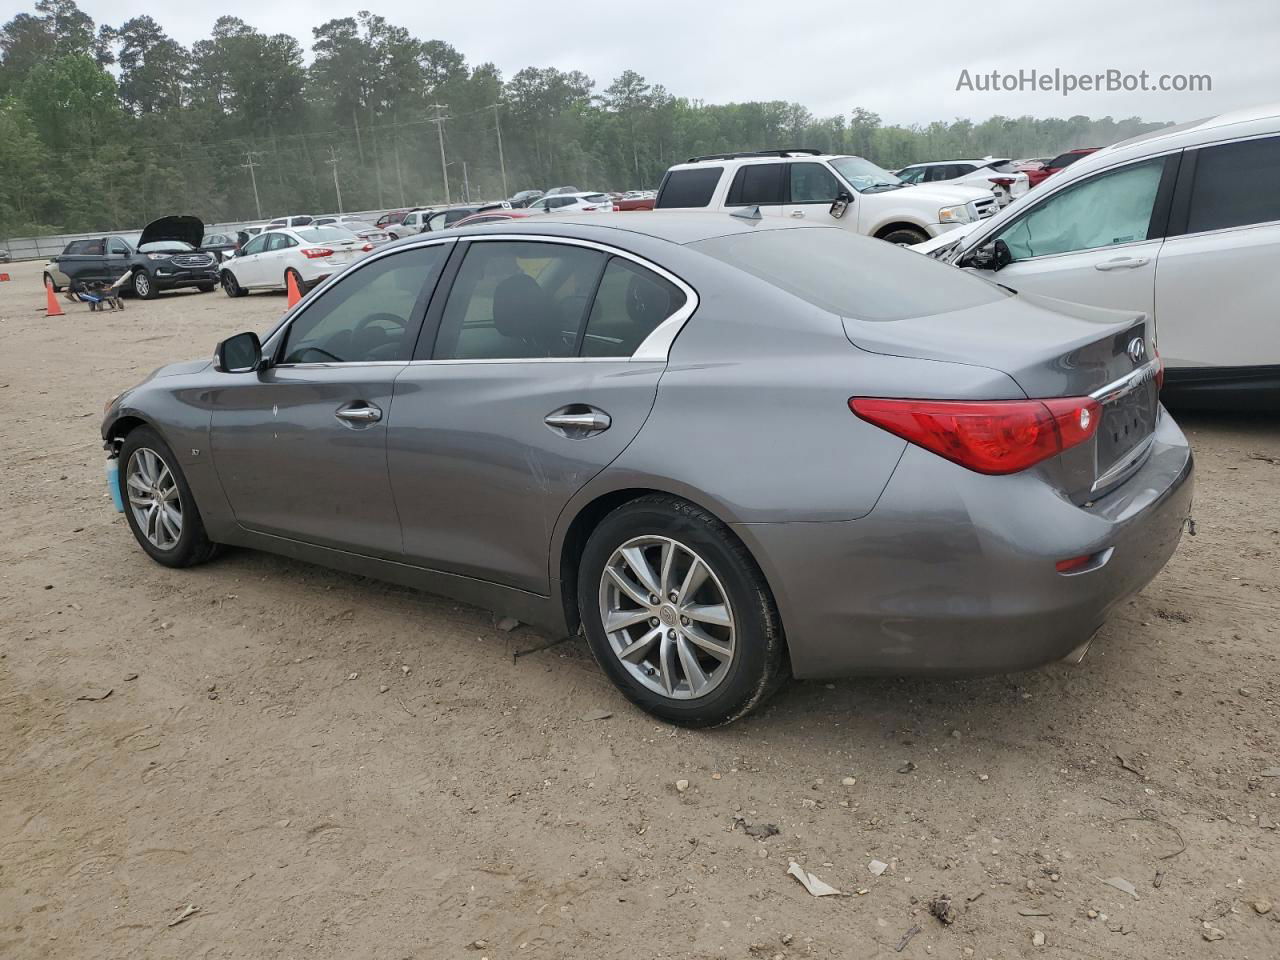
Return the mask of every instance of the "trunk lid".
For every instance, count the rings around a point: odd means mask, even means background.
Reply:
[[[1100,421],[1093,439],[1042,465],[1059,487],[1078,503],[1096,499],[1128,478],[1143,462],[1159,413],[1157,366],[1147,318],[1144,314],[1099,308],[1033,295],[1020,295],[965,310],[892,321],[843,320],[846,335],[857,347],[876,353],[982,366],[1008,374],[1031,399],[1093,396],[1100,404]]]

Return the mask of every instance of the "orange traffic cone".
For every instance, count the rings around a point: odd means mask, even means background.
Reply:
[[[47,304],[47,317],[63,316],[64,312],[61,307],[55,294],[52,284],[46,284]]]
[[[296,274],[291,270],[286,273],[287,281],[287,307],[291,308],[301,299],[302,295],[295,278]]]

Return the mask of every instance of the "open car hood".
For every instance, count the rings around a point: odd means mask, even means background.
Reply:
[[[204,235],[204,224],[198,217],[187,215],[164,217],[151,222],[143,230],[138,241],[138,248],[149,243],[163,241],[184,241],[194,248],[200,248]]]

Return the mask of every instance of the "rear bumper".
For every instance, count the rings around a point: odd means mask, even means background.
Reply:
[[[1162,412],[1150,457],[1135,476],[1088,508],[1071,504],[1030,472],[1007,477],[983,477],[910,445],[874,510],[858,521],[822,523],[738,524],[734,527],[760,562],[778,603],[796,677],[811,678],[858,674],[979,675],[1026,669],[1060,659],[1091,637],[1114,607],[1150,582],[1174,553],[1191,506],[1193,465],[1190,447],[1172,418]],[[1064,575],[1055,570],[1056,561],[1087,554],[1105,556],[1107,562],[1082,574]]]

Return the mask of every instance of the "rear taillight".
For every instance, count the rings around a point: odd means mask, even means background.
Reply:
[[[1100,409],[1098,402],[1090,398],[1058,398],[1038,400],[986,401],[947,401],[865,397],[851,397],[848,407],[861,418],[904,439],[976,472],[995,476],[1018,472],[1085,442],[1097,431]]]
[[[1007,187],[1011,187],[1016,182],[1015,178],[1003,177],[990,177],[990,182]]]
[[[1165,366],[1163,361],[1159,354],[1158,348],[1155,351],[1155,358],[1157,365],[1155,380],[1157,388],[1157,393],[1161,392],[1165,379]]]
[[[302,248],[301,253],[309,259],[317,259],[332,256],[334,251],[329,248]]]
[[[374,245],[370,242],[366,242],[360,249],[364,252],[369,252],[374,249]]]

